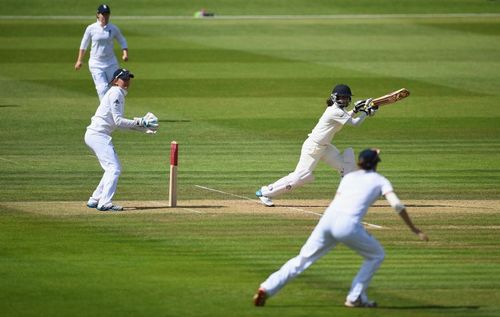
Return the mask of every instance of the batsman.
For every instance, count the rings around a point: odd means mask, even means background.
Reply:
[[[342,129],[344,125],[358,126],[369,116],[373,116],[378,108],[372,104],[372,99],[358,100],[351,111],[346,110],[351,102],[352,94],[350,87],[344,84],[339,84],[334,87],[329,98],[326,101],[326,109],[316,125],[303,144],[299,161],[294,171],[271,184],[262,187],[256,191],[256,195],[264,205],[270,207],[274,206],[272,199],[277,196],[290,191],[314,180],[313,172],[320,161],[323,161],[339,172],[342,177],[356,169],[356,162],[353,149],[349,147],[342,154],[331,142],[335,134]]]

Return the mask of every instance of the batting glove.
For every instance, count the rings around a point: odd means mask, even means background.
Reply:
[[[375,115],[375,114],[378,109],[379,108],[374,106],[370,106],[365,109],[360,110],[364,112],[369,116],[371,116],[371,117]]]
[[[365,108],[366,104],[366,101],[368,100],[361,100],[357,101],[354,105],[353,111],[354,113],[358,113],[358,112],[363,110]]]

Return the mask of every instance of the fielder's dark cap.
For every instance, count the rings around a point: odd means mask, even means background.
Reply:
[[[113,80],[119,79],[126,80],[131,79],[129,78],[134,78],[134,74],[130,73],[130,71],[126,69],[122,68],[116,70],[113,75]]]
[[[358,166],[363,169],[367,170],[374,169],[376,166],[381,160],[379,156],[380,150],[375,148],[370,148],[372,149],[366,149],[361,152],[360,153],[358,159]]]
[[[349,86],[344,84],[337,84],[333,89],[331,94],[333,95],[346,96],[352,96],[352,94],[351,90]]]
[[[105,4],[101,4],[97,9],[97,13],[101,13],[102,14],[106,13],[110,14],[111,13],[110,8],[109,6]]]

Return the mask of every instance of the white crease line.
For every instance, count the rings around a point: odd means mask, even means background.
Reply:
[[[204,214],[205,212],[195,210],[195,209],[180,207],[182,209],[193,212],[194,213],[200,214]]]
[[[323,214],[314,212],[299,208],[295,207],[284,206],[284,208],[288,208],[289,209],[298,211],[303,212],[309,214],[317,215],[317,216],[321,217],[322,215]]]
[[[369,223],[365,222],[361,222],[364,226],[373,228],[378,229],[384,229],[384,227],[382,226]]]
[[[197,185],[195,185],[195,187],[222,194],[240,198],[251,201],[259,203],[261,202],[258,200],[248,198],[248,197],[237,195],[219,190],[203,186]],[[320,213],[318,213],[299,208],[293,207],[284,206],[281,208],[285,208],[305,213],[310,214],[316,215],[321,217],[323,215]],[[384,227],[377,225],[365,222],[362,222],[362,224],[368,227],[380,229],[383,229]]]
[[[255,202],[260,202],[259,200],[253,199],[243,196],[237,195],[230,193],[214,189],[199,185],[195,185],[195,187],[196,187],[210,191],[215,192],[226,195],[228,195],[239,198]]]

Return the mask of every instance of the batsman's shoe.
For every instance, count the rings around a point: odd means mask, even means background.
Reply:
[[[254,305],[258,307],[263,306],[264,306],[267,298],[267,295],[264,289],[263,288],[259,288],[256,294],[254,295],[253,300]]]
[[[123,207],[121,206],[110,204],[105,206],[97,207],[97,210],[102,211],[123,211]]]
[[[263,196],[261,190],[257,190],[259,191],[256,191],[256,195],[265,206],[269,207],[273,207],[274,205],[274,204],[271,198],[267,197],[268,196]]]
[[[374,301],[367,300],[365,301],[362,300],[359,296],[357,300],[353,302],[347,299],[346,300],[344,305],[347,307],[352,308],[373,308],[377,307],[377,303]]]
[[[90,208],[97,208],[98,206],[98,201],[92,198],[90,198],[87,203],[87,207]]]

